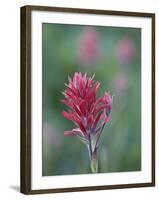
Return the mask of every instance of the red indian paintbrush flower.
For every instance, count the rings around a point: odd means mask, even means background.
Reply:
[[[112,108],[112,98],[107,91],[102,97],[97,97],[97,93],[100,83],[94,81],[94,75],[89,78],[86,74],[82,75],[79,71],[79,73],[76,72],[71,80],[69,76],[69,83],[64,85],[66,85],[66,89],[63,94],[64,94],[65,98],[62,102],[69,107],[68,111],[63,111],[62,114],[65,118],[72,121],[77,127],[69,131],[65,131],[64,134],[65,136],[73,135],[77,136],[80,140],[86,144],[88,148],[91,161],[91,166],[92,172],[97,172],[97,149],[99,144],[99,140],[100,136],[105,124],[109,121]]]

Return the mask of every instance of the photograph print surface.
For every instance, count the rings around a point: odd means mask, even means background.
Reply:
[[[75,25],[63,24],[43,23],[42,28],[42,91],[43,98],[42,108],[43,112],[42,123],[42,176],[102,173],[118,172],[141,171],[141,28],[136,28],[97,26]]]

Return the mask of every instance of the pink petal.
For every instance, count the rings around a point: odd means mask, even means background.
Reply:
[[[61,102],[65,104],[67,106],[73,109],[74,108],[73,103],[69,101],[64,99],[65,100],[61,100]]]
[[[105,124],[106,123],[110,120],[110,116],[106,116],[104,119]]]
[[[103,113],[99,113],[96,118],[93,125],[93,131],[95,129],[100,118],[102,114]]]
[[[93,116],[91,113],[88,117],[87,127],[88,125],[88,127],[92,127],[93,121],[94,121]]]
[[[72,121],[77,124],[79,123],[79,119],[72,113],[69,113],[65,111],[63,111],[62,114],[65,118]]]
[[[67,136],[73,136],[75,134],[71,131],[64,131],[64,135]]]

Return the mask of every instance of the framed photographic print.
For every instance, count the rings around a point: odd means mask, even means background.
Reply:
[[[21,193],[30,194],[79,191],[151,186],[155,186],[155,13],[145,13],[81,9],[35,6],[23,6],[21,10]]]

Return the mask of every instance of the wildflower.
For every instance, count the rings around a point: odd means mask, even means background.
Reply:
[[[81,141],[87,145],[89,151],[89,155],[91,160],[91,166],[92,172],[97,172],[98,165],[97,160],[97,151],[99,144],[99,139],[105,125],[109,121],[112,108],[112,98],[107,91],[102,97],[97,97],[97,92],[101,83],[94,81],[94,76],[88,78],[86,74],[82,75],[79,71],[79,73],[76,72],[71,80],[70,76],[68,86],[66,83],[66,89],[63,94],[66,98],[61,101],[69,108],[67,112],[63,110],[62,114],[65,118],[72,121],[77,127],[69,131],[64,131],[64,135],[68,136],[73,135],[77,136]]]
[[[119,41],[117,46],[117,50],[116,52],[118,60],[123,64],[127,64],[127,63],[131,62],[131,61],[133,58],[135,54],[135,49],[133,41],[129,38],[127,37],[125,37],[120,40]]]
[[[91,66],[95,63],[98,58],[100,53],[99,50],[99,42],[97,32],[92,28],[85,28],[80,41],[79,48],[79,62],[84,65]]]
[[[116,76],[113,82],[114,82],[114,87],[117,92],[123,91],[127,89],[128,87],[128,79],[127,74],[123,74],[125,73],[121,74],[120,74]]]

